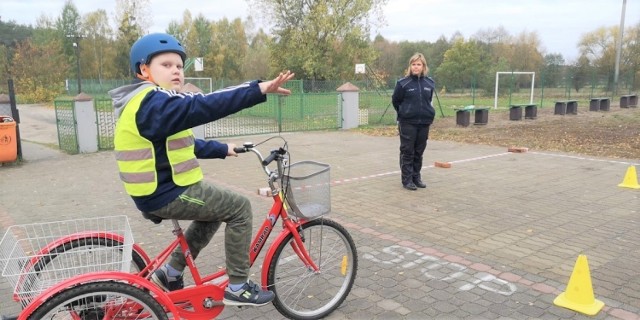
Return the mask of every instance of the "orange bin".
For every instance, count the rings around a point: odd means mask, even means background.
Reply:
[[[16,122],[12,118],[8,116],[0,116],[0,163],[5,162],[13,162],[17,160]]]

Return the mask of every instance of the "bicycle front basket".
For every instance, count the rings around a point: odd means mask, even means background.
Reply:
[[[313,161],[302,161],[289,165],[285,171],[287,173],[283,178],[283,189],[285,192],[286,201],[290,208],[290,214],[299,218],[310,219],[316,218],[329,213],[331,210],[330,187],[330,165]]]

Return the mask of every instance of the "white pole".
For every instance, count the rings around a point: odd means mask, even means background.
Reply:
[[[494,109],[497,109],[497,105],[498,91],[498,85],[499,73],[501,72],[496,72],[496,79],[495,92],[494,105]]]
[[[623,0],[621,17],[619,31],[619,35],[616,47],[616,55],[614,71],[614,87],[615,93],[617,93],[618,85],[619,71],[619,67],[622,48],[623,35],[624,29],[624,23],[626,7],[626,0]]]
[[[535,76],[535,72],[533,72],[532,79],[531,89],[530,100],[530,104],[533,104],[533,98],[534,88]],[[542,107],[541,105],[540,107]]]

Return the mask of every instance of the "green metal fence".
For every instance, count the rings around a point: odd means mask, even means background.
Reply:
[[[346,81],[325,81],[293,80],[286,84],[292,92],[290,96],[270,95],[266,102],[204,125],[204,139],[273,133],[318,130],[334,130],[342,127],[342,96],[336,89]],[[576,84],[577,76],[566,70],[563,74],[556,75],[554,82],[549,74],[536,75],[535,86],[533,90],[533,102],[541,108],[554,106],[555,100],[578,100],[581,106],[589,105],[589,100],[594,97],[610,97],[613,105],[617,104],[617,98],[621,95],[637,92],[637,83],[635,77],[623,74],[617,92],[612,91],[611,80],[607,77],[592,73],[583,76],[584,83]],[[494,88],[448,91],[438,85],[433,104],[438,116],[452,116],[455,112],[455,108],[471,105],[482,107],[492,107],[497,104],[498,109],[508,110],[511,104],[528,103],[531,96],[531,77],[511,77],[507,76],[500,83],[498,99],[494,100]],[[366,78],[349,82],[359,87],[360,125],[394,125],[396,121],[396,113],[391,104],[391,97],[395,82],[377,83]],[[122,82],[103,83],[89,87],[102,92],[95,95],[94,103],[98,127],[99,149],[104,150],[114,149],[113,138],[116,121],[111,101],[106,95],[105,88],[122,84]],[[62,99],[55,101],[60,148],[70,153],[78,153],[78,147],[73,110],[73,101]],[[232,82],[220,80],[211,82],[214,91]],[[207,92],[209,88],[209,81],[205,79],[195,85]]]
[[[98,148],[101,150],[110,150],[114,148],[114,143],[113,139],[115,130],[116,119],[111,99],[96,99],[94,102],[94,106],[96,113],[96,120],[98,131]]]
[[[226,137],[285,132],[321,130],[334,130],[341,127],[342,102],[340,93],[335,92],[331,93],[320,93],[310,94],[300,93],[287,96],[277,95],[269,95],[266,102],[216,121],[204,124],[204,138],[208,139]],[[74,110],[74,101],[69,99],[59,99],[54,101],[56,112],[59,141],[60,148],[69,153],[78,154],[78,141],[75,115]],[[116,118],[111,99],[100,97],[93,99],[96,116],[98,145],[99,150],[110,150],[114,148],[113,140],[116,122]]]
[[[74,108],[74,100],[55,100],[54,103],[58,136],[58,141],[60,149],[70,154],[75,154],[79,153],[79,147],[77,134],[76,119]]]
[[[317,94],[293,94],[289,96],[269,95],[267,102],[210,123],[205,124],[204,133],[206,139],[225,137],[286,132],[336,129],[341,127],[341,119],[342,109],[340,95],[336,93],[321,93]],[[95,99],[94,103],[97,117],[99,146],[100,149],[113,149],[113,139],[116,121],[111,100],[107,99]],[[56,101],[56,105],[63,102],[64,101]]]

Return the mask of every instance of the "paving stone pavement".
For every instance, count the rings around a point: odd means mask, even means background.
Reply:
[[[410,192],[401,187],[398,166],[398,139],[394,137],[372,137],[349,131],[282,133],[292,155],[291,162],[314,160],[331,164],[332,196],[332,218],[347,227],[358,247],[359,271],[352,292],[340,308],[331,314],[330,319],[640,319],[640,190],[619,187],[629,166],[640,164],[637,160],[612,159],[530,150],[524,153],[509,153],[508,148],[430,141],[426,152],[423,172],[428,188]],[[171,225],[166,222],[156,225],[141,218],[119,182],[113,153],[108,151],[91,154],[65,155],[35,140],[24,142],[24,163],[0,167],[0,235],[9,225],[87,217],[128,215],[137,242],[150,254],[158,253],[171,239]],[[272,200],[257,194],[258,188],[265,187],[265,177],[253,155],[247,154],[237,158],[201,161],[206,179],[249,196],[254,209],[254,226],[260,225]],[[605,308],[593,317],[555,306],[552,300],[565,289],[579,254],[588,256],[594,295],[605,303]],[[281,315],[271,305],[258,308],[225,308],[220,319],[279,319]],[[224,264],[223,239],[221,230],[196,262],[205,271],[213,271]],[[0,314],[17,314],[20,308],[11,298],[11,290],[5,280],[0,280]],[[271,136],[252,136],[223,139],[228,142],[263,141]],[[277,147],[282,139],[274,139],[261,146],[264,151]],[[433,167],[435,161],[451,162],[450,169]],[[259,280],[260,266],[252,269],[254,280]],[[26,124],[20,124],[26,130],[34,130]]]

